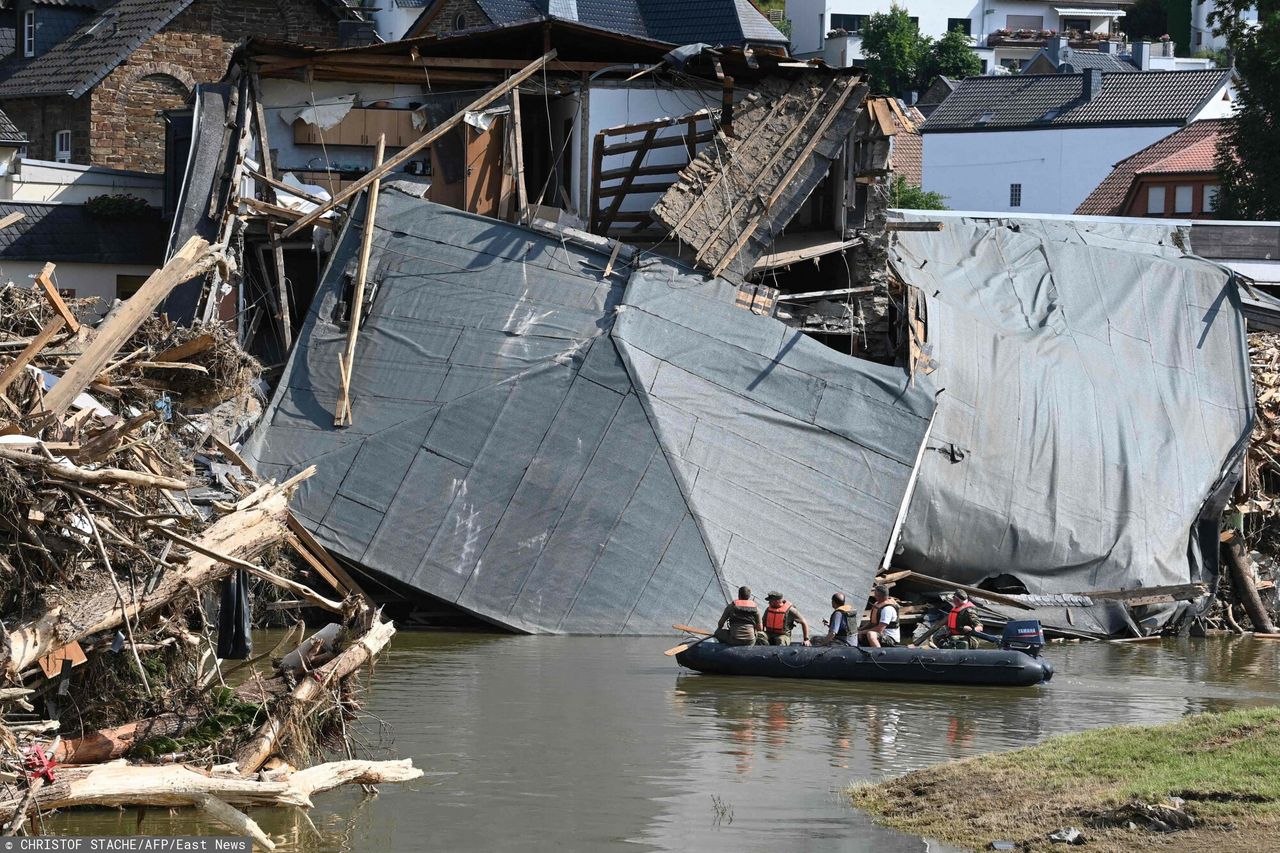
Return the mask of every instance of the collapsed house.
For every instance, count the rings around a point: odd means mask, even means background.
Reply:
[[[530,632],[657,633],[674,622],[712,621],[735,586],[780,587],[794,600],[824,601],[836,587],[858,593],[885,571],[983,588],[1014,609],[1077,607],[1092,636],[1157,628],[1173,613],[1140,609],[1203,598],[1217,577],[1217,524],[1235,480],[1254,415],[1240,296],[1230,270],[1192,256],[1178,227],[1100,222],[902,216],[886,210],[894,134],[911,123],[891,99],[869,99],[858,74],[749,51],[679,50],[645,65],[645,45],[628,42],[637,69],[600,67],[552,79],[561,55],[531,61],[499,32],[344,51],[315,51],[232,70],[241,115],[262,114],[253,93],[271,90],[263,72],[354,79],[394,74],[470,74],[502,68],[513,76],[450,117],[418,90],[421,135],[387,160],[294,207],[281,177],[264,183],[235,165],[279,154],[272,121],[247,124],[237,145],[195,149],[191,160],[228,163],[201,191],[222,223],[253,238],[255,216],[270,244],[315,233],[329,254],[270,408],[245,451],[264,474],[283,477],[322,459],[321,473],[301,486],[294,508],[309,532],[356,568],[507,627]],[[708,104],[684,116],[636,115],[594,132],[595,73],[626,75],[613,85],[650,110],[674,80]],[[461,151],[492,151],[493,194],[458,195],[445,176],[446,136],[461,130]],[[552,94],[575,98],[571,119],[544,141]],[[546,124],[533,135],[517,128],[533,94],[543,97]],[[600,48],[580,32],[549,30],[573,51]],[[283,293],[263,263],[261,294]],[[532,161],[545,163],[544,183],[526,181]],[[192,303],[213,311],[207,291]]]

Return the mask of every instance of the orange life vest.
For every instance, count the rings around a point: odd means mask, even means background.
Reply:
[[[958,604],[953,606],[947,617],[947,629],[949,633],[954,635],[961,633],[958,623],[959,614],[965,610],[974,607],[973,603],[969,601],[963,601]]]
[[[776,602],[771,602],[764,613],[764,624],[766,632],[773,634],[783,634],[788,633],[786,626],[786,615],[792,608],[791,603],[784,600]]]

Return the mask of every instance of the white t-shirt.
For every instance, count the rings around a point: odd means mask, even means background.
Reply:
[[[898,620],[898,613],[897,608],[892,605],[886,605],[881,608],[880,613],[879,623],[887,626]],[[896,642],[900,642],[901,638],[899,628],[887,628],[883,631],[883,635],[892,639]]]

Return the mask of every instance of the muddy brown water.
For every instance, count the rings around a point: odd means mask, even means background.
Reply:
[[[848,805],[841,791],[855,781],[878,780],[941,761],[1036,743],[1051,735],[1118,723],[1158,723],[1191,713],[1280,703],[1280,641],[1241,639],[1188,640],[1136,645],[1053,645],[1047,653],[1058,671],[1052,683],[1029,689],[930,687],[714,677],[688,673],[660,653],[676,639],[616,639],[399,633],[380,661],[366,707],[381,723],[367,726],[364,738],[377,756],[411,757],[427,776],[405,786],[384,786],[375,797],[351,788],[320,794],[308,817],[294,811],[259,809],[251,813],[286,851],[555,851],[918,851],[943,849],[935,843],[882,829]],[[76,811],[45,822],[54,834],[220,834],[191,811]]]

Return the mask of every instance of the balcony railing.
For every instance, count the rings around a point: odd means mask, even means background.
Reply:
[[[1057,33],[1047,30],[996,30],[986,36],[985,42],[987,47],[1011,46],[1020,47],[1044,47]],[[1067,36],[1069,46],[1079,49],[1098,48],[1101,44],[1111,42],[1123,47],[1125,40],[1123,34],[1084,32],[1073,31]]]

